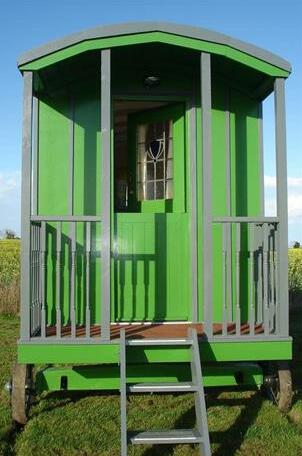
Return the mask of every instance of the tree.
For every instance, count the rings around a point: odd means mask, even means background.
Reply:
[[[299,241],[294,241],[293,246],[293,248],[297,249],[302,247],[301,246],[301,245]]]
[[[4,232],[4,239],[15,239],[17,238],[16,234],[13,230],[9,229],[5,229]]]

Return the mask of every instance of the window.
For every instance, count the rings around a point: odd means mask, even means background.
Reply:
[[[137,126],[137,199],[140,201],[148,200],[169,199],[173,199],[173,162],[172,139],[172,134],[173,124],[171,120],[160,122],[156,122]]]

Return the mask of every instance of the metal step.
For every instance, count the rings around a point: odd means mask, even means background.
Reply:
[[[191,382],[174,382],[160,383],[152,382],[148,383],[144,383],[128,384],[127,386],[127,390],[132,393],[143,393],[147,392],[151,393],[164,392],[195,392],[199,391],[199,387]]]
[[[127,339],[126,341],[126,345],[131,346],[163,346],[161,347],[168,346],[183,345],[187,346],[191,346],[192,344],[192,340],[187,338],[181,338],[177,339]]]
[[[133,444],[180,444],[185,443],[190,444],[197,443],[201,443],[204,441],[202,437],[198,431],[193,429],[173,429],[175,430],[159,431],[148,431],[135,433],[129,436],[129,441]]]

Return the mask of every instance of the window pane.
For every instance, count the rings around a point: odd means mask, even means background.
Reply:
[[[163,181],[160,181],[156,182],[156,199],[163,199],[165,198],[164,193],[164,183]]]
[[[141,200],[145,199],[149,200],[156,199],[172,198],[173,194],[173,151],[172,136],[173,122],[170,120],[159,122],[155,122],[148,124],[139,125],[137,128],[137,175],[136,180],[139,185],[137,185],[137,198]]]

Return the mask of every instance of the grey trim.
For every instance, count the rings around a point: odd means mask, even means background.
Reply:
[[[279,267],[278,271],[279,279],[279,295],[280,331],[280,335],[287,336],[289,331],[288,310],[288,224],[287,186],[287,169],[286,146],[286,133],[285,110],[285,80],[282,78],[276,78],[274,87],[275,103],[275,108],[276,162],[277,186],[277,215],[280,219],[279,232],[279,253],[278,263]]]
[[[228,223],[232,222],[237,223],[235,222],[242,223],[260,223],[258,224],[265,223],[278,223],[280,219],[278,218],[280,217],[256,217],[250,216],[252,217],[238,216],[239,217],[233,216],[235,217],[213,217],[213,223]]]
[[[84,41],[93,39],[152,32],[158,31],[224,45],[228,46],[257,58],[289,72],[291,71],[291,65],[284,59],[268,51],[253,45],[220,33],[198,27],[162,22],[132,22],[126,23],[100,26],[73,34],[59,40],[53,41],[45,45],[22,54],[18,60],[18,66],[23,65],[37,59],[65,48]]]
[[[38,98],[34,96],[33,99],[33,124],[32,133],[33,137],[32,158],[32,214],[35,215],[38,213],[38,167],[39,135],[39,102]]]
[[[121,430],[121,456],[127,456],[127,394],[127,388],[126,365],[126,342],[125,329],[121,329],[120,334],[120,351],[119,355],[120,359],[120,408]]]
[[[37,216],[31,216],[30,220],[33,222],[40,222],[45,221],[50,222],[54,221],[69,222],[101,222],[101,217],[99,216],[93,216],[71,215],[62,215],[64,216],[56,215],[39,215]]]
[[[71,95],[70,106],[70,117],[69,121],[70,127],[70,131],[69,154],[69,176],[68,197],[68,209],[69,215],[73,215],[74,207],[74,99]]]
[[[102,50],[101,53],[101,193],[102,223],[102,244],[101,257],[102,261],[101,270],[101,281],[102,285],[101,294],[101,336],[102,340],[110,340],[110,316],[111,294],[111,231],[110,223],[111,223],[111,133],[111,50]]]
[[[198,283],[197,279],[198,275],[197,240],[197,178],[196,174],[197,170],[197,149],[196,126],[196,109],[194,100],[191,100],[189,108],[190,117],[189,124],[190,170],[190,180],[191,202],[191,263],[192,285],[192,320],[194,323],[198,321]]]
[[[264,217],[265,213],[264,198],[265,198],[264,191],[264,163],[263,142],[263,111],[262,102],[259,102],[258,109],[258,117],[259,127],[258,134],[259,134],[258,138],[259,156],[259,164],[260,186],[260,212]]]
[[[71,337],[76,339],[76,303],[75,299],[76,299],[75,293],[76,279],[76,222],[70,224],[71,251],[70,268],[70,311],[71,333]]]
[[[213,265],[212,250],[213,246],[212,239],[212,131],[211,90],[211,56],[207,53],[201,53],[201,65],[200,69],[201,81],[201,97],[202,119],[202,173],[203,222],[202,220],[203,228],[203,300],[205,332],[210,338],[213,333],[212,321],[213,305],[212,297],[213,287]]]
[[[62,323],[61,312],[61,254],[62,248],[61,244],[62,238],[62,222],[57,222],[56,231],[57,229],[56,242],[56,335],[59,339],[61,336]]]
[[[24,77],[23,119],[22,152],[22,172],[21,195],[21,282],[20,287],[22,291],[21,296],[21,307],[20,311],[21,323],[20,332],[22,340],[28,340],[30,336],[30,304],[31,300],[30,279],[31,266],[30,261],[31,244],[30,227],[31,203],[31,162],[32,140],[32,129],[33,89],[33,72],[25,72]]]
[[[46,260],[47,250],[47,240],[46,223],[42,222],[40,234],[40,245],[41,265],[40,274],[41,274],[40,278],[41,294],[41,337],[44,338],[46,337],[46,326],[47,322],[46,305],[46,298],[47,300],[46,291],[46,264],[47,258]]]

